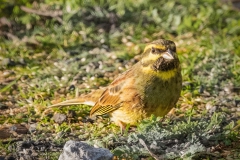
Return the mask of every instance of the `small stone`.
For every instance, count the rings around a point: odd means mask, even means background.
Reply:
[[[5,71],[4,70],[3,74],[2,74],[4,78],[6,78],[14,74],[14,72],[12,71],[7,71],[9,70]]]
[[[55,138],[56,139],[57,139],[61,138],[64,134],[64,132],[58,132]]]
[[[102,148],[95,148],[85,143],[79,141],[75,141],[69,140],[71,141],[67,141],[59,158],[59,160],[66,160],[64,159],[73,160],[77,160],[75,159],[84,160],[112,160],[113,156],[113,155],[109,150]]]
[[[206,106],[205,106],[208,111],[208,112],[212,113],[216,111],[216,106],[214,106],[210,103],[207,103]]]
[[[223,88],[226,93],[228,94],[232,93],[233,89],[233,87],[231,86],[227,86]]]
[[[53,119],[55,122],[60,124],[64,122],[66,120],[67,116],[64,114],[56,113],[55,115],[54,113]]]
[[[36,131],[37,125],[39,124],[36,123],[32,123],[34,124],[30,124],[28,130],[29,128],[29,132],[33,132]]]

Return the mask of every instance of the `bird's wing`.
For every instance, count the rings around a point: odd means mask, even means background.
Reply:
[[[122,95],[121,97],[121,95],[131,82],[132,78],[129,77],[132,77],[127,75],[131,74],[131,70],[128,70],[114,80],[109,86],[103,93],[100,97],[96,104],[95,104],[91,110],[90,115],[90,116],[101,115],[109,113],[119,108],[124,100]]]

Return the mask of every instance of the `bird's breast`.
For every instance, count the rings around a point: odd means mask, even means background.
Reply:
[[[156,116],[163,116],[167,114],[170,110],[172,108],[175,106],[178,99],[180,95],[182,83],[181,73],[176,73],[173,77],[168,80],[167,81],[157,77],[153,77],[146,83],[149,83],[145,89],[144,92],[143,102],[145,110],[148,116],[149,115],[153,114]]]

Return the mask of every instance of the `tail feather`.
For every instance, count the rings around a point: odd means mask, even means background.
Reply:
[[[89,101],[84,99],[84,97],[79,97],[79,98],[67,100],[59,103],[48,106],[48,108],[51,108],[61,106],[66,106],[75,105],[84,104],[92,106],[94,106],[96,102],[89,100]]]
[[[68,100],[55,104],[48,106],[48,108],[52,108],[62,106],[66,106],[75,105],[84,104],[92,106],[94,106],[96,102],[97,102],[99,98],[105,90],[105,88],[101,88],[103,89],[99,89],[94,91],[89,94],[73,99]]]

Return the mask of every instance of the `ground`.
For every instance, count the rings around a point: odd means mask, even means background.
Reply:
[[[229,2],[222,1],[204,0],[187,2],[183,0],[176,1],[174,0],[155,2],[149,0],[125,1],[113,1],[107,0],[98,2],[92,1],[32,1],[20,0],[10,2],[4,1],[0,3],[0,146],[0,157],[7,159],[58,159],[65,142],[70,139],[84,141],[95,146],[104,147],[112,151],[117,158],[136,159],[240,159],[240,75],[240,13],[237,7],[238,1],[233,5]],[[177,44],[177,52],[181,61],[183,80],[183,89],[176,107],[164,118],[152,117],[143,121],[136,127],[130,127],[122,133],[118,127],[111,123],[108,116],[99,117],[95,120],[89,119],[90,107],[85,105],[72,106],[59,108],[44,112],[50,104],[75,97],[79,95],[109,84],[117,75],[130,67],[138,61],[146,43],[161,38],[170,39]]]

